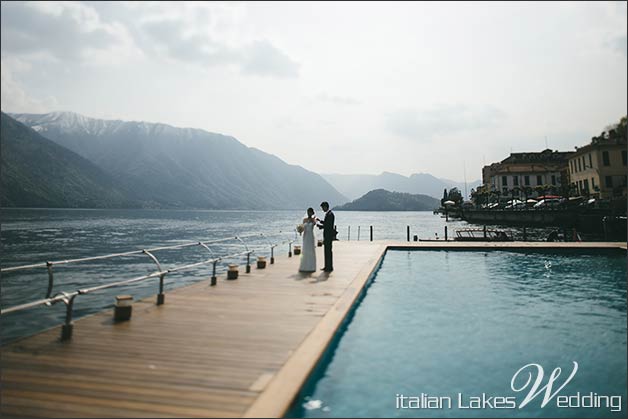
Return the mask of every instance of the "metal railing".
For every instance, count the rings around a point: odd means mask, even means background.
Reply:
[[[217,264],[225,260],[246,256],[246,273],[250,273],[250,257],[255,251],[243,240],[256,237],[266,240],[271,256],[270,264],[274,264],[274,251],[277,246],[288,244],[289,248],[288,256],[292,257],[292,244],[294,240],[290,239],[280,242],[272,243],[268,236],[262,233],[227,237],[214,240],[188,242],[176,245],[158,247],[91,257],[46,262],[34,264],[2,268],[0,270],[1,274],[40,268],[47,268],[48,282],[45,298],[0,310],[0,315],[3,315],[40,306],[51,306],[62,301],[66,306],[65,322],[62,327],[61,340],[67,340],[72,337],[73,325],[72,317],[74,300],[79,296],[111,288],[132,284],[154,278],[159,278],[159,289],[156,304],[161,305],[165,303],[164,284],[165,277],[170,274],[210,264],[212,265],[212,273],[210,285],[214,287],[217,283]],[[52,295],[55,280],[53,267],[58,266],[90,261],[103,260],[140,255],[146,255],[157,266],[157,271],[145,275],[92,287],[79,289],[69,292],[62,291]],[[161,251],[187,248],[195,246],[199,246],[208,252],[212,256],[199,262],[164,269],[155,253]],[[235,240],[245,249],[241,252],[216,257],[215,252],[208,246]]]
[[[362,227],[364,227],[364,231],[368,229],[369,233],[369,237],[368,239],[369,241],[373,241],[373,227],[372,225],[368,226],[362,226],[358,225],[357,228],[357,236],[356,240],[359,241],[361,240]],[[351,225],[347,226],[347,241],[351,241]],[[356,231],[355,227],[353,231]]]

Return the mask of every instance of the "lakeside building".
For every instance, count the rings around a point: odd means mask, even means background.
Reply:
[[[567,192],[570,184],[568,162],[574,152],[563,152],[547,149],[540,152],[511,153],[510,156],[500,162],[482,167],[483,189],[488,192],[497,192],[504,195],[535,197],[549,193],[557,194]]]
[[[576,147],[576,151],[569,157],[569,167],[570,181],[573,188],[580,195],[606,199],[617,197],[626,196],[627,192],[627,142],[625,130],[615,128],[603,133],[598,137],[593,137],[590,144],[580,147]]]

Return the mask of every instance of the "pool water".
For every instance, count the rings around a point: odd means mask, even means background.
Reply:
[[[622,251],[595,252],[571,251],[542,252],[516,251],[389,250],[361,300],[357,304],[302,390],[288,416],[293,417],[626,417],[627,360],[626,279],[626,254]],[[550,389],[555,395],[541,408],[545,392],[520,407],[540,371],[534,366],[529,366],[511,383],[516,372],[527,364],[539,364],[544,373],[539,389],[547,384],[551,373],[559,366],[562,371]],[[559,389],[574,369],[575,361],[578,369],[564,387]]]

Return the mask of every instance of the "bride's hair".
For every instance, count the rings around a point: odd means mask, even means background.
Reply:
[[[311,218],[313,217],[315,213],[313,207],[312,209],[311,207],[307,209],[306,214],[306,218]]]

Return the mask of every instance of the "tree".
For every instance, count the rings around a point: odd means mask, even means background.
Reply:
[[[471,189],[470,197],[471,201],[475,204],[476,207],[479,207],[483,205],[488,203],[489,193],[485,185],[481,185],[476,189]]]
[[[458,205],[462,204],[463,198],[461,192],[459,191],[457,187],[454,187],[450,189],[446,200],[449,200],[455,202],[457,206]]]
[[[477,191],[473,188],[471,189],[470,194],[470,200],[475,203],[478,204],[481,200],[480,195],[481,197],[480,188],[479,186]]]
[[[513,211],[515,208],[514,199],[515,201],[515,196],[519,197],[520,195],[520,188],[517,186],[516,186],[510,191],[511,193],[511,203]]]
[[[562,196],[565,197],[575,196],[576,192],[576,189],[574,184],[561,183],[560,191]]]

